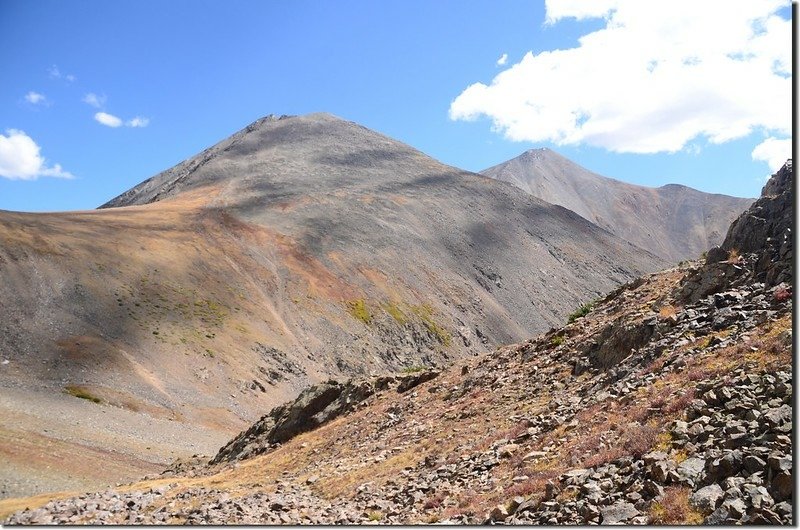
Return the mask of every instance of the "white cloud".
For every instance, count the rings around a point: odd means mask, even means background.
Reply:
[[[47,104],[47,98],[42,94],[38,93],[34,91],[29,91],[24,97],[26,101],[34,105],[39,104]]]
[[[62,74],[60,70],[56,65],[52,65],[52,66],[48,68],[48,73],[51,78],[56,79],[63,79],[69,83],[75,82],[76,78],[73,74],[65,74],[67,75]]]
[[[498,66],[502,66],[506,64],[508,59],[508,54],[504,52],[496,62],[497,67]]]
[[[758,129],[780,137],[791,135],[791,21],[774,14],[789,3],[784,0],[674,0],[670,2],[634,0],[546,0],[547,24],[555,24],[564,18],[605,18],[604,28],[582,36],[576,48],[525,54],[521,61],[497,75],[490,84],[473,83],[452,102],[449,111],[452,120],[474,120],[484,115],[493,121],[493,129],[511,140],[595,145],[611,151],[639,153],[674,152],[704,138],[715,144],[743,137]]]
[[[98,112],[94,115],[94,119],[98,122],[106,126],[114,128],[121,126],[123,122],[119,117],[109,114],[105,112]]]
[[[66,171],[58,164],[49,167],[40,153],[40,148],[33,139],[28,136],[22,131],[13,129],[6,130],[7,136],[0,134],[0,177],[23,180],[34,180],[42,176],[65,178],[73,178],[73,175]]]
[[[83,102],[88,104],[93,107],[98,108],[102,108],[106,101],[107,97],[104,95],[100,96],[94,93],[87,93],[82,100]]]
[[[149,119],[144,117],[137,116],[125,123],[129,127],[146,127],[149,123]]]
[[[787,160],[792,157],[792,142],[791,138],[780,138],[770,137],[765,140],[754,149],[751,154],[753,160],[763,161],[767,163],[771,171],[775,172],[780,169]]]

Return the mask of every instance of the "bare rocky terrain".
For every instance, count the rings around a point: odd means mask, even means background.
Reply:
[[[721,243],[730,223],[751,204],[753,200],[703,192],[677,184],[670,184],[657,188],[638,186],[602,176],[588,170],[547,148],[529,150],[515,158],[484,170],[480,173],[510,183],[544,201],[566,207],[618,236],[667,260],[673,264],[683,260],[697,259],[702,252]]]
[[[0,212],[0,405],[10,415],[21,388],[37,410],[51,410],[45,421],[21,420],[9,437],[8,464],[0,468],[0,490],[5,497],[23,495],[49,488],[41,470],[49,464],[48,445],[69,443],[71,455],[114,435],[111,425],[127,422],[137,427],[136,443],[104,446],[119,459],[131,457],[119,479],[148,473],[168,455],[152,456],[162,434],[151,421],[168,422],[188,438],[177,457],[210,452],[274,406],[295,397],[308,385],[335,378],[397,372],[417,366],[442,366],[527,337],[561,323],[572,309],[642,274],[663,268],[664,261],[561,207],[549,204],[506,184],[442,164],[400,142],[328,114],[260,119],[224,141],[139,185],[95,211],[40,214]],[[93,423],[94,429],[79,429],[67,419],[87,408],[114,421]],[[100,468],[108,454],[86,451],[84,468]],[[76,472],[59,477],[58,487],[88,485]],[[97,489],[114,483],[101,473],[93,483]],[[39,440],[23,451],[23,440]]]
[[[5,524],[97,523],[246,524],[334,523],[719,524],[793,524],[793,235],[794,201],[792,164],[788,162],[765,187],[761,198],[732,224],[721,246],[710,249],[706,258],[632,280],[570,315],[569,322],[526,341],[505,346],[437,370],[411,369],[406,373],[318,384],[271,411],[223,447],[213,459],[183,460],[140,482],[101,492],[0,501]]]

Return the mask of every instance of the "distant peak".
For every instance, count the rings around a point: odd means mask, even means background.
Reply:
[[[555,151],[547,147],[540,147],[536,148],[530,149],[521,154],[519,158],[528,159],[538,160],[551,159],[567,159]]]
[[[332,121],[344,121],[343,119],[330,113],[324,112],[316,112],[303,115],[290,115],[284,114],[280,115],[274,114],[269,114],[253,122],[245,128],[245,132],[250,132],[263,126],[286,120],[299,120],[315,122]]]

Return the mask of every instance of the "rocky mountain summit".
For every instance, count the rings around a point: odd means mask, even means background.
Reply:
[[[730,223],[753,202],[752,200],[702,192],[677,184],[669,184],[655,189],[623,182],[594,173],[547,148],[529,150],[515,158],[484,170],[480,173],[501,181],[507,182],[547,202],[563,206],[620,237],[666,259],[671,263],[695,259],[712,246],[720,244]]]
[[[6,523],[228,523],[251,524],[324,523],[411,523],[793,524],[792,371],[793,250],[781,219],[790,209],[755,204],[729,233],[752,233],[740,223],[771,226],[761,245],[741,251],[724,250],[730,266],[707,293],[686,287],[718,269],[719,260],[696,261],[636,279],[570,314],[569,323],[528,340],[456,364],[440,373],[420,371],[405,383],[392,377],[319,385],[271,412],[225,447],[215,459],[177,465],[144,481],[100,493],[0,504]],[[792,188],[793,174],[789,164],[766,186],[774,205]],[[763,255],[776,251],[781,258],[763,270]]]

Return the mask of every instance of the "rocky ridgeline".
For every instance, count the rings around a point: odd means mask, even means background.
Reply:
[[[709,249],[705,265],[686,280],[680,298],[691,302],[722,289],[726,285],[731,286],[731,279],[736,278],[740,284],[753,281],[765,283],[769,286],[785,283],[793,284],[793,238],[792,227],[794,222],[793,164],[790,159],[764,186],[761,197],[732,223],[721,246]],[[749,275],[743,275],[736,256],[746,253],[755,254],[757,258],[755,265],[749,269]]]
[[[305,390],[293,401],[274,408],[247,430],[241,433],[222,448],[209,463],[211,465],[250,458],[276,448],[299,434],[312,430],[338,417],[353,411],[363,401],[377,392],[392,389],[401,394],[417,386],[438,376],[440,372],[435,370],[423,370],[418,372],[395,376],[381,376],[363,380],[350,380],[343,382],[332,380],[309,387]]]

